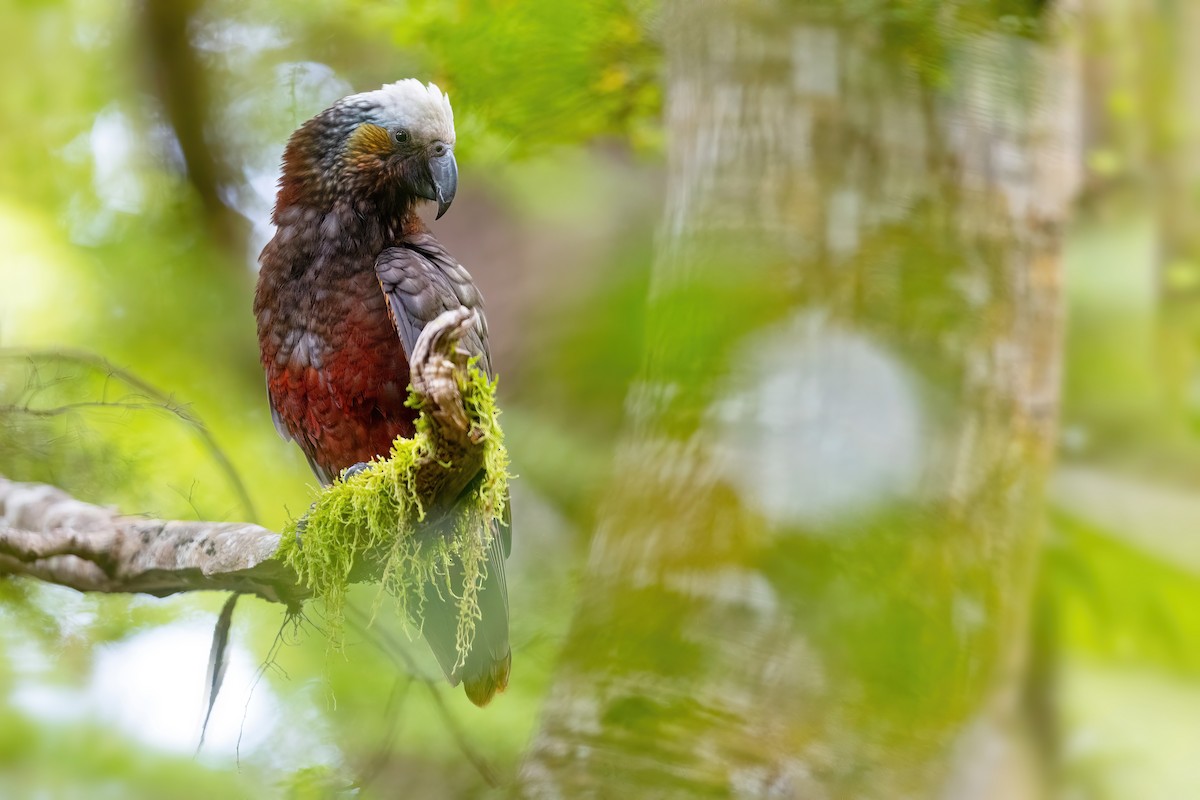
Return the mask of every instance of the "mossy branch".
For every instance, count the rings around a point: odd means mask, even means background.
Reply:
[[[421,536],[411,538],[414,545],[444,552],[460,537],[442,536],[436,548],[423,545],[426,526],[445,532],[448,519],[460,522],[462,512],[496,517],[502,514],[507,490],[507,465],[496,422],[493,384],[469,366],[455,345],[474,320],[473,312],[463,307],[443,314],[426,327],[413,350],[411,403],[423,411],[416,439],[398,441],[393,454],[402,461],[381,461],[349,482],[331,487],[316,500],[308,531],[315,545],[296,550],[294,530],[281,534],[253,524],[170,521],[122,515],[114,509],[86,503],[53,486],[0,479],[0,572],[23,575],[85,591],[116,593],[142,592],[160,596],[199,590],[236,591],[295,606],[316,594],[336,602],[336,586],[355,580],[381,579],[395,587],[412,583],[395,559],[395,548],[378,535],[386,521],[395,537],[422,524]],[[323,521],[347,510],[346,524],[363,508],[370,518],[365,537],[333,552],[315,546],[328,533],[346,529]],[[399,481],[389,486],[388,475]]]
[[[464,309],[444,314],[445,325],[419,340],[414,350],[412,384],[408,405],[420,411],[413,439],[397,439],[387,459],[374,459],[366,469],[325,489],[302,520],[290,527],[281,540],[278,557],[298,574],[305,586],[324,603],[330,634],[337,640],[349,583],[379,579],[383,589],[394,598],[401,615],[420,627],[428,591],[435,591],[458,605],[457,647],[461,664],[469,650],[479,612],[477,597],[487,570],[490,537],[498,534],[507,501],[508,460],[502,439],[495,400],[495,385],[453,342],[476,322],[472,314]]]

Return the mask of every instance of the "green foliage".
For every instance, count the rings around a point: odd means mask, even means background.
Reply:
[[[324,604],[334,640],[340,642],[340,627],[352,573],[366,558],[383,560],[382,589],[393,597],[399,612],[420,627],[428,586],[458,601],[457,647],[461,664],[466,658],[480,613],[476,599],[487,569],[488,539],[505,514],[508,494],[508,464],[495,397],[496,384],[472,365],[459,385],[471,423],[483,433],[484,477],[454,511],[455,518],[448,531],[442,524],[424,525],[428,515],[418,496],[416,480],[420,465],[440,458],[430,433],[431,422],[423,412],[418,419],[413,439],[397,438],[389,458],[373,460],[367,469],[325,488],[303,519],[288,526],[276,555],[291,567]],[[462,565],[461,581],[455,581],[451,565],[456,562]],[[420,409],[419,399],[410,393],[409,406]]]
[[[206,768],[188,756],[160,753],[113,735],[112,731],[92,724],[58,725],[26,716],[16,709],[0,708],[0,795],[5,797],[106,798],[176,798],[180,800],[201,800],[209,798],[253,798],[263,796],[254,785],[257,775]]]
[[[652,38],[651,13],[656,4],[640,0],[590,0],[586,2],[515,2],[511,0],[415,0],[398,10],[393,27],[395,43],[425,55],[433,77],[450,92],[456,108],[456,122],[462,149],[470,157],[492,162],[535,151],[548,145],[573,144],[600,136],[621,136],[637,147],[655,147],[659,141],[658,117],[663,99],[658,75],[661,58],[658,43]]]

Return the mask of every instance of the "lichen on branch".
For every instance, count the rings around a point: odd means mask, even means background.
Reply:
[[[320,491],[308,513],[285,529],[276,556],[295,571],[301,582],[324,604],[334,645],[339,644],[344,605],[350,583],[379,580],[381,594],[391,595],[400,614],[419,630],[428,591],[455,598],[459,613],[457,647],[460,660],[469,652],[479,611],[476,598],[487,569],[489,543],[505,513],[508,494],[509,466],[495,398],[496,384],[471,362],[454,373],[467,418],[467,438],[482,454],[482,464],[469,479],[464,490],[450,498],[430,497],[422,472],[427,469],[452,470],[454,459],[480,455],[466,453],[446,439],[425,408],[426,398],[412,390],[407,405],[420,411],[413,439],[397,438],[387,459],[374,459],[367,468]]]

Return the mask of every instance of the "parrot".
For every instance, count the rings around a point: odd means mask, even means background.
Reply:
[[[450,209],[458,184],[453,113],[448,96],[437,85],[410,78],[342,98],[301,125],[286,142],[273,217],[276,233],[262,251],[254,303],[258,340],[272,418],[280,435],[298,445],[318,479],[326,485],[388,454],[396,437],[413,437],[418,413],[405,405],[410,381],[409,359],[422,328],[443,312],[466,306],[476,319],[459,344],[489,377],[493,375],[482,296],[466,269],[438,242],[415,209],[424,201],[436,202],[438,220]],[[463,684],[468,699],[481,708],[507,687],[511,665],[508,595],[503,562],[512,548],[508,523],[481,532],[490,539],[486,574],[479,591],[479,614],[471,647],[461,664],[456,646],[457,610],[454,599],[434,589],[427,590],[421,631],[451,685]]]

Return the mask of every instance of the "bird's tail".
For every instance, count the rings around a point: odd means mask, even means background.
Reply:
[[[492,660],[490,667],[485,666],[483,670],[477,674],[464,674],[463,679],[464,690],[471,702],[480,707],[486,706],[496,694],[504,691],[508,684],[511,662],[511,652],[509,651],[500,659]]]
[[[508,623],[509,617],[507,589],[500,532],[493,529],[488,551],[487,571],[479,591],[478,606],[480,611],[470,649],[460,665],[457,642],[459,605],[456,598],[448,596],[432,587],[427,587],[422,626],[424,635],[451,685],[461,682],[469,699],[476,705],[482,707],[507,687],[511,664]],[[463,579],[462,563],[456,560],[450,564],[451,585],[460,586]]]

